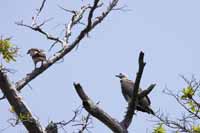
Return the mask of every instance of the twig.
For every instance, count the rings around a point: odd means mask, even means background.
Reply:
[[[185,104],[181,102],[182,101],[178,98],[180,97],[178,96],[173,93],[171,93],[173,92],[167,89],[167,92],[164,93],[167,94],[175,98],[176,101],[188,112],[192,115],[193,115],[199,119],[200,119],[200,116],[196,113],[200,113],[199,112],[195,113],[193,112],[185,106]]]
[[[46,0],[43,0],[41,6],[38,11],[37,16],[39,16],[39,15],[44,7],[44,6],[46,2]]]
[[[88,126],[90,123],[89,122],[91,114],[90,116],[89,112],[85,119],[85,121],[82,126],[82,127],[79,131],[79,133],[83,133],[85,129],[86,131],[88,127]]]
[[[185,119],[180,121],[182,121],[182,125],[181,123],[176,121],[171,120],[170,121],[168,117],[164,117],[162,113],[161,115],[155,115],[156,118],[159,119],[159,123],[161,123],[165,125],[170,128],[175,129],[177,131],[191,133],[193,133],[192,130],[188,129],[185,124],[186,123],[187,123]]]
[[[28,25],[27,25],[22,22],[16,22],[17,25],[26,27],[38,32],[44,35],[45,37],[46,35],[46,38],[53,41],[58,42],[62,44],[64,43],[57,37],[55,37],[49,34],[42,29],[41,26],[42,26],[48,21],[46,21],[44,22],[38,26],[33,26],[35,27]]]
[[[131,11],[131,9],[126,9],[127,5],[122,6],[117,8],[112,9],[114,10],[126,12],[127,11]]]
[[[72,13],[73,13],[73,15],[70,21],[66,27],[64,40],[67,44],[69,39],[69,38],[71,35],[72,30],[73,26],[80,22],[80,21],[83,17],[83,15],[85,12],[90,6],[89,5],[87,6],[82,6],[80,11],[71,11],[66,9],[64,10]]]
[[[37,25],[37,21],[36,23],[37,19],[42,11],[46,2],[46,0],[43,0],[41,6],[40,7],[37,11],[37,13],[35,17],[32,17],[32,22],[33,20],[32,25],[32,26]]]
[[[76,11],[63,8],[62,6],[58,5],[59,8],[67,12],[74,14],[76,13]]]

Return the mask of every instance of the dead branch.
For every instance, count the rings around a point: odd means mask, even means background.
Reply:
[[[34,18],[33,16],[32,18],[32,26],[38,25],[37,24],[37,20],[45,5],[46,1],[47,0],[43,0],[41,5],[39,9],[37,9],[37,13]]]
[[[88,115],[86,117],[84,121],[85,121],[82,125],[82,127],[79,131],[78,133],[82,133],[86,130],[88,130],[88,127],[90,123],[89,124],[89,120],[92,118],[90,118],[91,116],[88,112]]]
[[[38,25],[34,24],[36,25],[34,26],[27,25],[25,24],[21,21],[22,22],[18,22],[14,23],[17,24],[17,25],[29,28],[32,30],[36,31],[40,33],[45,36],[46,36],[46,38],[53,41],[58,42],[62,44],[64,43],[57,37],[55,37],[46,32],[41,28],[47,21],[44,21],[42,24]]]
[[[133,91],[133,93],[131,101],[128,106],[128,110],[126,114],[124,119],[122,120],[121,125],[127,129],[130,125],[135,111],[137,103],[138,103],[138,94],[139,86],[142,75],[144,68],[144,67],[146,63],[144,61],[144,54],[141,50],[138,61],[139,65],[139,69],[136,76],[135,83]]]
[[[82,19],[85,12],[90,6],[91,5],[86,5],[88,6],[82,6],[80,11],[72,11],[70,12],[74,14],[73,15],[70,21],[66,27],[64,40],[67,44],[68,42],[68,40],[71,35],[73,26],[74,26],[79,23],[80,23],[81,18]],[[65,9],[65,11],[70,11],[66,9]]]
[[[91,30],[92,29],[95,27],[97,27],[95,26],[102,22],[107,15],[113,10],[114,10],[114,7],[116,7],[119,1],[120,0],[112,0],[112,2],[110,2],[109,6],[108,6],[106,11],[102,12],[102,14],[101,15],[96,17],[96,19],[91,26]]]
[[[122,127],[118,121],[113,118],[108,114],[100,108],[93,103],[93,102],[87,95],[84,91],[79,83],[74,83],[74,88],[75,86],[76,91],[83,103],[84,108],[93,116],[99,120],[112,130],[113,132],[122,133],[127,133],[128,131]]]
[[[155,86],[155,84],[151,84],[147,89],[138,94],[139,86],[143,71],[146,63],[144,61],[144,53],[142,52],[140,52],[139,59],[138,58],[139,66],[139,70],[138,70],[133,91],[133,96],[128,106],[128,110],[125,116],[124,121],[123,119],[120,123],[113,118],[107,114],[101,109],[95,105],[94,105],[92,101],[86,94],[79,83],[78,84],[74,83],[74,88],[75,86],[76,91],[81,99],[83,103],[84,108],[93,116],[95,117],[103,123],[112,130],[112,131],[121,133],[128,132],[127,130],[130,125],[132,121],[133,116],[135,111],[138,100],[138,99],[143,98],[143,97],[148,95],[153,89]]]
[[[46,0],[43,0],[41,5],[38,11],[37,16],[39,16],[39,15],[43,9],[46,2]]]

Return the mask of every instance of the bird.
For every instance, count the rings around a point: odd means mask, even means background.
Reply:
[[[130,102],[133,94],[134,84],[134,82],[133,81],[128,79],[128,78],[125,74],[121,73],[115,76],[118,77],[120,79],[121,89],[123,95],[125,99],[128,103]],[[150,98],[148,96],[144,96],[143,98],[139,100],[137,105],[136,106],[136,110],[143,112],[145,112],[149,114],[155,115],[154,111],[152,110],[150,106],[151,104]],[[142,91],[141,87],[140,89],[139,87],[138,93],[141,93]]]
[[[43,65],[43,62],[46,61],[47,61],[46,56],[44,52],[44,50],[36,48],[32,48],[28,50],[27,53],[27,54],[31,54],[29,55],[31,56],[34,63],[36,69],[36,66],[39,61],[40,63],[41,61],[41,65]]]

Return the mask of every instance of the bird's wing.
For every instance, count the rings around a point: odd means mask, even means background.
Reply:
[[[147,96],[146,96],[142,99],[146,101],[145,102],[149,105],[151,104],[150,98]],[[139,87],[139,92],[137,93],[141,93],[142,91],[141,87],[140,89]]]
[[[123,95],[127,101],[128,101],[130,97],[132,97],[134,86],[134,82],[130,80],[126,79],[124,79],[119,82],[121,82],[121,86]],[[148,96],[147,96],[143,98],[143,101],[148,105],[152,104],[151,103],[151,102]],[[138,93],[141,93],[142,91],[141,87],[140,89],[139,87]]]
[[[148,106],[137,105],[136,108],[138,111],[145,112],[151,114],[155,115],[153,114],[155,114],[153,110]]]
[[[133,81],[125,79],[120,81],[122,82],[121,83],[122,93],[126,100],[129,101],[132,96],[134,84]]]
[[[151,103],[150,98],[148,96],[144,97],[147,99],[149,106]]]
[[[46,59],[46,57],[45,53],[41,52],[37,53],[38,55],[38,56],[42,57]]]
[[[36,53],[31,57],[34,59],[40,61],[45,61],[46,59],[46,55],[43,53]]]

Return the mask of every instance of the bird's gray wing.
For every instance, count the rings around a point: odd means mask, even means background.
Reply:
[[[122,81],[121,79],[121,85],[122,93],[124,97],[128,102],[132,96],[134,85],[133,81],[127,79],[123,79]]]

